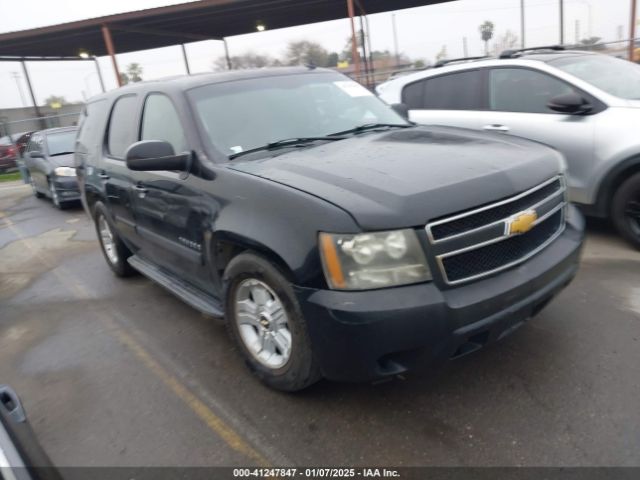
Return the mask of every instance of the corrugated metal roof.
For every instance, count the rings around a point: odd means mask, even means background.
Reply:
[[[21,31],[0,34],[0,56],[76,56],[81,49],[99,57],[107,54],[100,27],[107,24],[110,28],[116,52],[121,53],[155,48],[208,39],[220,38],[255,32],[257,23],[263,23],[269,30],[345,18],[347,14],[346,0],[202,0],[192,2],[112,15]],[[446,2],[450,0],[358,0],[365,12],[369,14]]]

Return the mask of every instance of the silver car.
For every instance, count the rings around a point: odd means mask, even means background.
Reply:
[[[568,167],[568,181],[571,200],[580,205],[587,214],[600,217],[610,217],[620,233],[636,247],[640,247],[640,65],[596,53],[564,50],[560,46],[546,49],[505,51],[499,58],[464,62],[454,61],[439,67],[405,76],[377,86],[377,94],[389,104],[405,104],[410,118],[417,123],[455,126],[524,137],[550,145],[565,154]]]

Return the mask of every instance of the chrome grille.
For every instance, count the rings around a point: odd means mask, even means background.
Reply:
[[[566,189],[563,177],[558,176],[518,195],[498,202],[429,223],[426,228],[427,234],[444,280],[451,285],[467,282],[501,271],[523,262],[543,249],[562,233],[565,225]],[[510,233],[510,223],[522,213],[535,211],[537,217],[531,229],[523,233]]]

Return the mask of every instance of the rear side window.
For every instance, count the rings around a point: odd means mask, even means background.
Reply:
[[[107,101],[103,99],[86,104],[80,116],[77,140],[78,150],[84,151],[93,145],[96,145],[100,143],[105,122],[107,106]]]
[[[137,103],[137,97],[134,95],[129,95],[118,98],[115,103],[111,114],[108,132],[107,147],[109,155],[116,158],[123,158],[127,148],[135,142],[137,137],[137,113],[136,109]]]
[[[556,113],[546,106],[552,98],[558,95],[571,92],[575,90],[568,84],[547,74],[523,68],[501,68],[490,70],[490,109],[496,111],[534,113]]]
[[[160,94],[151,94],[146,98],[143,114],[141,134],[141,140],[160,140],[169,142],[174,147],[174,152],[179,153],[183,152],[187,150],[184,132],[179,116],[172,102],[166,95]]]
[[[480,110],[484,109],[483,90],[483,73],[479,70],[458,72],[427,79],[406,86],[403,92],[403,102],[413,109],[448,110]]]

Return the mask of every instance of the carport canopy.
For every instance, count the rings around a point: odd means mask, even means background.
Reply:
[[[369,14],[446,2],[451,0],[239,0],[201,0],[180,4],[136,11],[32,29],[0,34],[0,56],[15,56],[19,57],[44,56],[70,57],[86,51],[93,56],[102,56],[110,53],[102,27],[108,27],[116,54],[212,39],[216,39],[254,32],[259,24],[270,30],[337,19],[348,17],[348,3],[354,2],[357,13]]]

